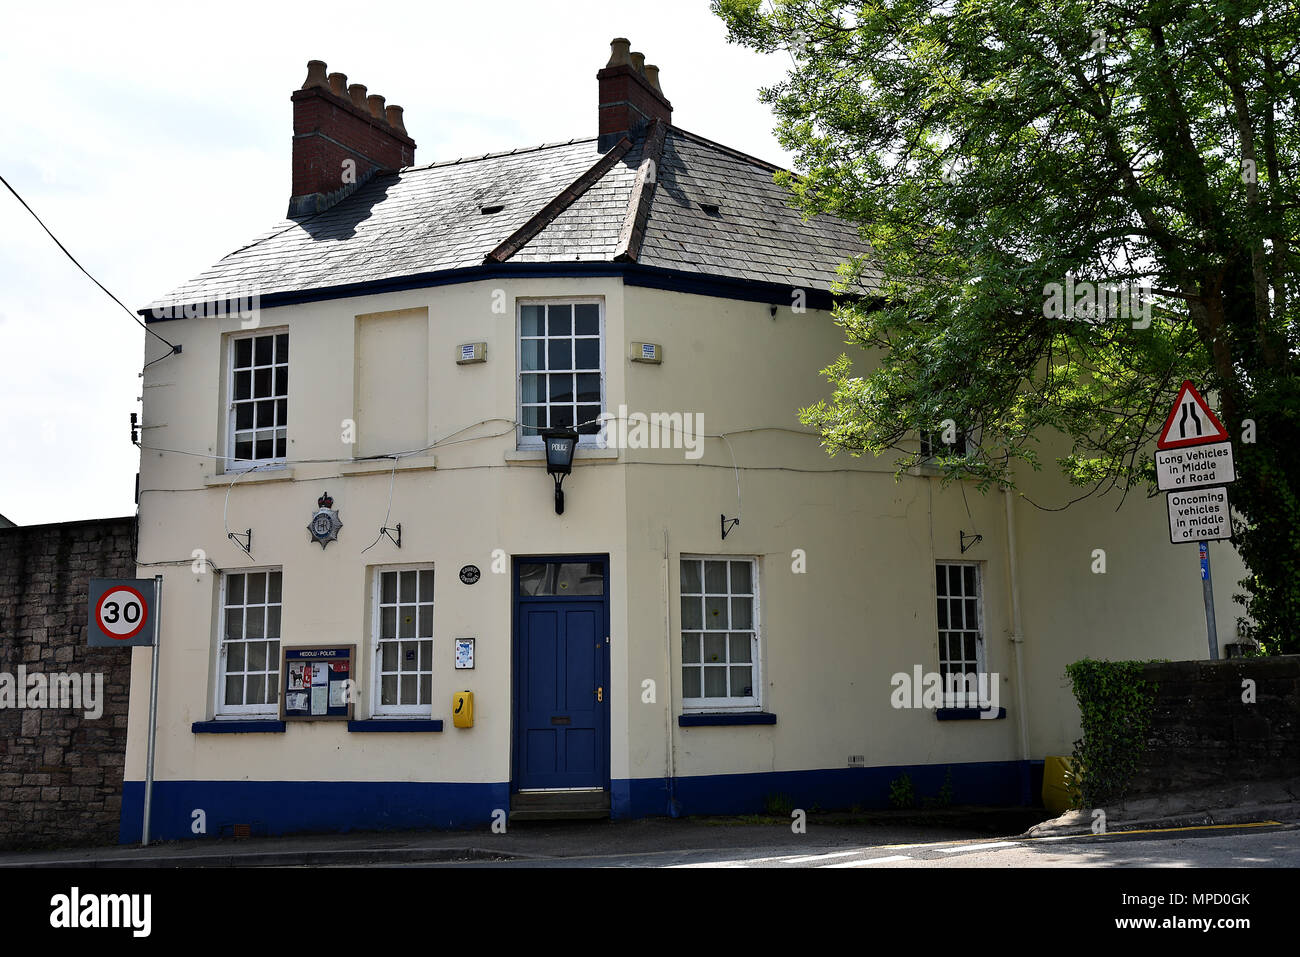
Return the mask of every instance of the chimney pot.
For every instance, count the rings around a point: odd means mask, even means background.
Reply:
[[[326,72],[327,66],[325,61],[317,60],[310,60],[307,65],[308,69],[307,77],[303,84],[302,89],[307,89],[313,87],[321,87],[328,90],[329,86],[326,76]]]
[[[625,38],[615,38],[611,43],[612,54],[608,64],[597,73],[598,87],[598,150],[607,153],[624,135],[634,139],[653,121],[671,125],[672,106],[660,89],[657,66],[645,64],[644,54],[630,50],[630,43]]]
[[[343,199],[363,178],[379,171],[396,171],[414,165],[416,145],[405,130],[401,106],[386,107],[383,95],[368,95],[365,84],[348,84],[344,73],[326,74],[324,61],[311,61],[307,85],[291,94],[293,109],[293,146],[292,185],[288,216],[295,220],[318,213]],[[350,110],[339,103],[339,97],[345,98]]]
[[[610,59],[606,65],[606,68],[631,64],[629,53],[630,49],[630,41],[625,38],[616,38],[611,41],[611,55]]]

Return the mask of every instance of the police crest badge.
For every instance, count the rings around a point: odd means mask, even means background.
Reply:
[[[339,518],[338,511],[333,508],[333,500],[326,491],[318,500],[318,509],[313,513],[307,528],[313,541],[319,542],[323,550],[330,541],[336,541],[338,532],[342,527],[342,523]]]

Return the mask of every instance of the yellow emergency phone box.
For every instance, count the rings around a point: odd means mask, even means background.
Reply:
[[[454,727],[463,728],[473,727],[474,722],[474,696],[472,691],[460,691],[454,693],[452,702],[453,718]]]

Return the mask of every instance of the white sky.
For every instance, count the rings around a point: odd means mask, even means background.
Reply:
[[[607,62],[610,38],[624,35],[657,66],[678,126],[778,164],[789,164],[756,91],[780,78],[790,64],[786,55],[764,57],[725,42],[725,29],[703,0],[488,1],[477,3],[235,3],[13,4],[7,10],[0,68],[8,93],[0,99],[0,171],[90,272],[135,310],[271,227],[285,213],[290,189],[291,92],[302,85],[308,59],[318,59],[401,107],[421,163],[595,135],[598,70]],[[22,525],[131,514],[139,451],[129,443],[129,413],[137,411],[144,333],[65,258],[12,196],[0,186],[0,399],[0,513]],[[150,358],[166,348],[150,336]]]

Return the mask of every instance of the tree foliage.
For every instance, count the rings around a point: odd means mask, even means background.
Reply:
[[[1210,0],[1032,0],[871,0],[857,5],[825,0],[713,0],[734,42],[791,55],[791,73],[761,95],[776,110],[779,139],[796,159],[800,175],[780,174],[807,213],[830,213],[858,224],[872,253],[842,266],[842,290],[859,294],[836,311],[850,342],[874,350],[869,370],[845,356],[827,370],[831,396],[801,413],[832,452],[896,452],[900,469],[917,462],[916,432],[936,431],[947,418],[980,437],[973,452],[941,460],[950,477],[974,477],[982,489],[1013,484],[1017,467],[1040,468],[1039,439],[1053,429],[1069,438],[1070,452],[1057,460],[1071,481],[1093,493],[1153,486],[1152,443],[1183,378],[1211,391],[1234,441],[1240,479],[1232,488],[1235,542],[1251,572],[1242,601],[1254,623],[1246,623],[1269,650],[1300,650],[1300,382],[1297,378],[1297,164],[1300,158],[1300,6],[1293,2]],[[1104,296],[1106,288],[1128,291],[1118,304]]]

